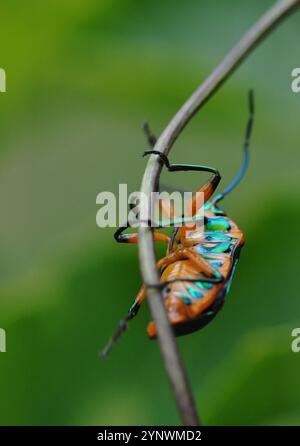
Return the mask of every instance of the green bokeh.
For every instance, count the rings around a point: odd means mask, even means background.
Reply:
[[[11,0],[1,5],[0,29],[1,49],[0,65],[7,71],[7,93],[0,95],[0,263],[0,326],[7,331],[7,353],[0,355],[0,424],[178,424],[179,420],[155,342],[148,341],[145,330],[149,316],[145,305],[107,363],[100,362],[97,353],[126,312],[140,285],[136,246],[115,245],[111,229],[96,228],[96,195],[103,190],[118,191],[118,183],[128,183],[130,190],[138,190],[145,164],[141,155],[146,146],[140,127],[147,118],[158,134],[184,100],[250,25],[273,1],[187,1],[142,2],[135,0],[46,0],[42,2]],[[221,171],[224,185],[228,184],[240,166],[242,141],[247,117],[246,95],[249,88],[254,88],[256,95],[256,113],[249,171],[240,186],[223,204],[245,232],[246,242],[227,303],[214,322],[202,331],[180,339],[179,343],[191,380],[203,421],[207,424],[300,424],[299,357],[290,349],[292,328],[300,325],[300,304],[298,287],[300,199],[299,194],[299,123],[300,95],[293,94],[290,87],[292,69],[300,65],[299,29],[300,17],[298,12],[271,35],[249,58],[224,87],[193,120],[173,148],[172,160],[214,165]],[[197,175],[168,176],[164,172],[163,181],[193,189],[200,183]]]

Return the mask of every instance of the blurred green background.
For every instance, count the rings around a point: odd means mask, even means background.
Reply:
[[[209,73],[243,33],[273,1],[170,0],[146,2],[134,0],[46,0],[42,2],[11,0],[2,2],[0,22],[1,55],[0,64],[7,71],[7,94],[0,94],[0,198],[1,202],[0,241],[0,326],[7,331],[7,353],[0,355],[0,424],[61,424],[65,425],[88,424],[178,424],[179,420],[155,342],[148,341],[145,330],[149,316],[146,304],[107,362],[101,362],[97,354],[128,309],[140,285],[136,246],[117,245],[112,238],[113,230],[96,228],[96,195],[103,190],[118,191],[118,183],[128,183],[130,190],[138,190],[145,164],[141,156],[146,144],[140,128],[144,119],[148,119],[155,133],[159,133],[186,98]],[[300,302],[298,285],[300,200],[299,195],[299,140],[300,96],[291,92],[291,70],[300,65],[299,28],[300,16],[297,12],[269,37],[248,59],[224,87],[193,120],[173,148],[171,160],[214,165],[222,172],[224,188],[234,176],[241,163],[241,148],[247,116],[246,93],[252,87],[256,94],[256,115],[251,151],[251,164],[244,181],[224,202],[224,207],[245,231],[246,243],[227,303],[216,319],[204,330],[178,340],[204,424],[300,424],[300,357],[291,351],[291,330],[300,325]],[[203,179],[189,174],[175,176],[164,174],[164,182],[195,189]]]

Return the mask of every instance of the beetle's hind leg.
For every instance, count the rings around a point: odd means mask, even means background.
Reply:
[[[190,171],[208,172],[212,174],[208,181],[203,185],[201,187],[197,192],[202,192],[204,195],[204,203],[209,200],[209,199],[215,191],[221,179],[221,176],[217,169],[213,167],[204,165],[190,164],[171,164],[167,156],[160,151],[151,149],[144,152],[143,156],[154,155],[158,155],[162,164],[165,165],[169,172]],[[197,206],[197,196],[198,195],[194,194],[191,205],[192,211],[192,215],[195,216],[199,210]]]
[[[128,328],[128,322],[136,316],[145,298],[145,287],[143,286],[140,290],[137,296],[134,301],[133,305],[130,308],[126,317],[120,320],[119,325],[115,333],[114,333],[105,347],[100,353],[100,357],[103,359],[106,359],[113,347],[121,336]]]
[[[100,352],[100,356],[102,359],[106,359],[113,347],[121,336],[127,329],[128,325],[128,322],[136,316],[138,312],[140,307],[145,299],[145,286],[142,286],[137,296],[134,301],[133,305],[130,308],[126,317],[119,322],[119,325],[116,331],[110,339],[104,349]],[[173,253],[161,259],[157,263],[157,269],[159,270],[164,267],[175,261],[178,255]]]

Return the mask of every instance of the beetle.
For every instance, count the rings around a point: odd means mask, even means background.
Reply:
[[[253,125],[254,111],[254,105],[253,90],[249,91],[249,115],[243,147],[243,161],[239,173],[229,186],[213,198],[214,193],[221,179],[219,172],[215,168],[201,165],[181,164],[171,164],[166,155],[153,149],[157,139],[151,132],[148,125],[145,126],[145,132],[152,149],[144,151],[144,155],[156,155],[169,172],[188,171],[204,171],[212,174],[209,180],[196,192],[202,192],[204,197],[204,231],[196,225],[196,218],[198,211],[195,193],[192,198],[191,215],[195,222],[192,226],[183,218],[181,227],[174,227],[171,237],[157,231],[153,232],[154,240],[166,243],[168,247],[166,256],[157,262],[157,267],[160,272],[160,284],[152,285],[161,288],[168,317],[176,336],[188,334],[204,327],[216,316],[225,302],[244,242],[244,236],[242,231],[230,217],[219,206],[219,202],[236,187],[244,175],[249,161],[249,144]],[[105,358],[117,340],[126,329],[128,321],[136,316],[145,298],[146,290],[145,284],[139,292],[125,319],[121,320],[118,329],[100,355]],[[130,226],[128,222],[114,233],[117,243],[137,243],[138,237],[136,233],[122,234]],[[148,326],[148,334],[151,340],[156,337],[155,323],[151,321]],[[170,217],[175,214],[172,208],[165,209],[162,201],[161,206],[165,212]]]

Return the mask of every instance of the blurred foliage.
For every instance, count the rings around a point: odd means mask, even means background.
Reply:
[[[102,0],[46,0],[42,2],[11,0],[2,3],[0,22],[1,55],[0,66],[7,70],[7,93],[0,96],[0,199],[1,205],[0,236],[0,326],[7,330],[7,353],[0,355],[1,402],[0,407],[0,424],[175,424],[179,422],[156,344],[147,340],[145,330],[149,315],[145,306],[107,363],[100,362],[97,353],[126,312],[140,285],[136,247],[114,244],[111,229],[97,229],[95,222],[97,193],[103,190],[118,191],[118,183],[128,183],[130,190],[138,189],[145,164],[141,154],[146,145],[139,125],[147,118],[158,134],[179,106],[255,19],[270,5],[272,1],[178,1],[175,8],[172,1]],[[202,331],[180,339],[179,344],[197,396],[201,416],[206,424],[299,424],[298,357],[290,349],[292,328],[300,324],[300,308],[297,279],[300,207],[299,190],[299,97],[290,90],[291,70],[300,64],[299,35],[299,12],[271,35],[187,128],[175,146],[171,158],[179,162],[199,162],[216,166],[222,172],[224,186],[232,179],[240,165],[242,140],[247,117],[246,94],[250,86],[256,91],[256,115],[250,167],[245,179],[223,205],[245,231],[246,243],[227,304],[213,323]],[[194,188],[200,183],[198,175],[163,175],[163,182]]]
[[[238,345],[233,354],[228,357],[222,367],[217,368],[207,385],[204,399],[208,423],[221,424],[232,424],[234,419],[236,424],[259,425],[271,425],[284,424],[288,425],[299,424],[299,406],[300,390],[298,378],[300,370],[297,354],[292,354],[286,349],[287,337],[289,326],[284,326],[252,332],[245,337]],[[225,391],[223,382],[227,383]],[[231,408],[229,413],[227,407]]]

